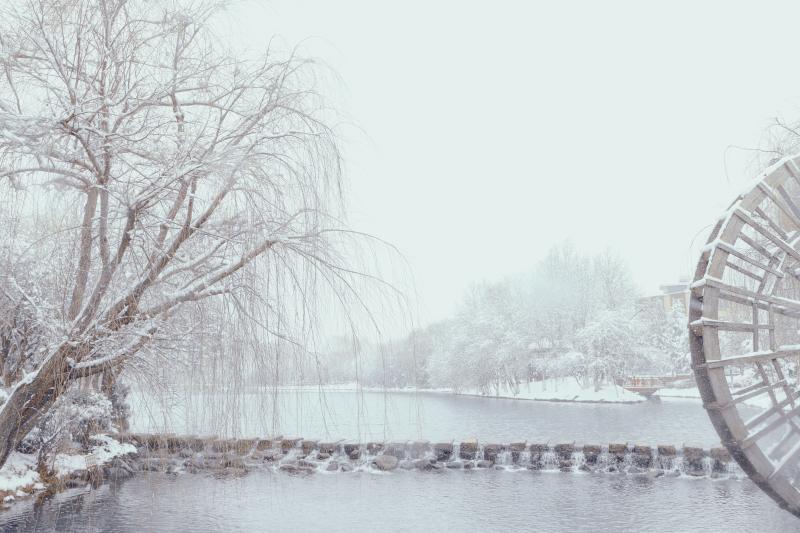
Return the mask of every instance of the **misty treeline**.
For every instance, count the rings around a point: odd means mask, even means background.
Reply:
[[[252,54],[233,51],[210,30],[225,2],[154,0],[13,0],[0,5],[0,364],[4,402],[0,408],[0,466],[14,448],[46,449],[69,437],[124,425],[126,382],[154,391],[177,376],[193,387],[236,392],[246,377],[277,381],[281,362],[308,352],[317,334],[320,301],[328,312],[353,313],[362,309],[361,288],[373,279],[353,265],[366,238],[346,229],[337,117],[323,97],[324,70],[297,54],[268,49]],[[230,405],[219,408],[231,419]]]
[[[479,390],[489,393],[500,388],[513,391],[520,383],[551,378],[575,378],[583,387],[596,387],[633,374],[685,374],[689,372],[687,317],[683,304],[666,311],[661,301],[640,301],[627,264],[620,256],[611,251],[595,254],[582,253],[568,242],[552,248],[538,265],[528,272],[506,278],[499,282],[474,284],[466,293],[455,314],[447,319],[414,331],[406,337],[359,350],[360,355],[353,356],[353,347],[345,342],[326,356],[322,378],[325,382],[357,381],[369,385],[395,387],[411,386]]]

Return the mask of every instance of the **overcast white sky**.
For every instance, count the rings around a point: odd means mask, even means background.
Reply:
[[[301,42],[304,52],[324,59],[343,79],[333,97],[364,133],[351,128],[346,150],[354,226],[394,242],[414,266],[423,322],[447,316],[470,282],[522,271],[534,266],[552,244],[566,239],[591,252],[611,245],[627,257],[642,291],[651,292],[693,269],[692,239],[721,213],[744,184],[752,154],[734,150],[725,151],[729,145],[757,146],[771,117],[800,118],[800,71],[797,60],[799,7],[796,3],[674,2],[520,2],[316,0],[249,1],[235,11],[244,15],[234,31],[252,45],[277,35],[285,45]]]

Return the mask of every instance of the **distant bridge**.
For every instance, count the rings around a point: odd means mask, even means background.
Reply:
[[[630,376],[618,381],[618,384],[627,390],[649,397],[662,388],[670,387],[678,381],[691,379],[691,375],[677,375],[675,376]]]

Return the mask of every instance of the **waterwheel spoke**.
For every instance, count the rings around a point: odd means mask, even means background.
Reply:
[[[719,289],[721,298],[749,305],[756,304],[759,308],[767,310],[770,304],[773,304],[775,313],[793,317],[794,318],[800,318],[800,300],[784,297],[761,293],[741,287],[730,284],[716,278],[707,277],[697,282],[692,284],[692,290],[698,290],[707,286]]]
[[[776,165],[749,191],[736,200],[701,253],[695,280],[691,286],[692,302],[690,327],[695,375],[703,395],[704,405],[721,437],[746,472],[792,512],[800,517],[800,476],[796,476],[800,460],[800,393],[795,378],[800,374],[800,244],[800,169],[793,158],[788,158]],[[744,382],[738,387],[730,377],[738,371]],[[750,405],[763,405],[764,409],[753,416]]]
[[[800,346],[793,346],[789,347],[781,347],[775,351],[752,352],[740,355],[726,357],[722,359],[708,361],[702,365],[697,365],[707,368],[723,368],[732,365],[740,365],[763,362],[769,362],[777,359],[795,356],[800,356]]]
[[[776,463],[774,471],[770,474],[768,479],[773,479],[777,476],[782,475],[787,468],[791,466],[796,466],[800,457],[800,441],[799,439],[787,454]],[[796,439],[796,433],[789,436],[794,436]]]
[[[751,217],[748,213],[741,209],[736,209],[733,213],[754,230],[769,240],[778,247],[796,260],[800,262],[800,253],[796,250],[785,240],[779,235],[771,229],[760,224]],[[800,221],[795,221],[795,225],[800,224]],[[794,222],[794,215],[790,217]]]

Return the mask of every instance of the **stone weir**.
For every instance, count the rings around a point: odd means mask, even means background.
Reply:
[[[132,443],[138,451],[126,461],[126,471],[201,472],[205,471],[235,473],[257,468],[265,468],[296,475],[339,472],[407,470],[439,471],[456,470],[515,470],[635,474],[657,477],[665,475],[676,476],[739,477],[742,473],[724,448],[713,448],[636,445],[622,443],[577,445],[573,443],[546,444],[521,442],[509,443],[480,443],[476,440],[441,442],[417,441],[360,443],[344,441],[325,441],[282,437],[259,439],[224,439],[165,435],[127,434],[116,437],[122,441]]]

